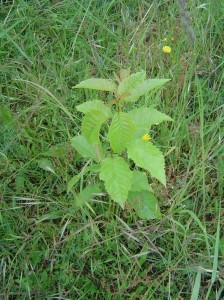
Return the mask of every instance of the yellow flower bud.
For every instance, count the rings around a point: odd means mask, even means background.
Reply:
[[[163,52],[166,53],[171,53],[171,47],[169,46],[164,46],[162,49]]]
[[[148,134],[144,134],[141,139],[144,141],[148,141],[151,140],[151,136]]]

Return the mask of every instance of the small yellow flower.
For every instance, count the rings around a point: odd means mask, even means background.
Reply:
[[[170,39],[173,41],[175,41],[175,38],[173,37]]]
[[[163,52],[166,53],[171,53],[171,47],[169,46],[164,46],[162,49]]]
[[[163,40],[163,42],[167,42],[167,38],[165,37]]]
[[[144,134],[141,139],[144,141],[148,141],[151,140],[151,136],[148,134]]]

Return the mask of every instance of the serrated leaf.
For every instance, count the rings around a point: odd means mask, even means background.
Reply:
[[[80,179],[82,176],[89,172],[99,172],[100,170],[100,165],[96,164],[94,165],[93,165],[83,168],[79,173],[79,174],[73,176],[69,182],[68,181],[67,188],[67,189],[68,194]]]
[[[46,159],[42,159],[39,161],[38,162],[39,167],[46,171],[50,172],[54,174],[55,174],[55,172],[52,164],[51,161],[50,161]]]
[[[96,161],[98,162],[99,160],[97,153],[96,145],[94,145],[90,144],[88,140],[82,135],[78,135],[80,136],[76,136],[71,139],[71,146],[75,148],[78,153],[83,157],[88,158],[92,158]],[[101,150],[100,153],[101,158],[103,154]],[[100,148],[99,146],[98,150]]]
[[[112,158],[107,158],[103,160],[101,169],[100,174],[100,179],[104,181],[106,190],[114,201],[118,203],[123,208],[128,196],[128,193],[131,187],[132,175],[132,171],[130,170],[128,165],[123,158],[119,157],[116,157]]]
[[[142,191],[140,192],[130,192],[128,198],[128,202],[133,209],[135,210],[140,218],[148,220],[152,219],[159,218],[161,217],[160,210],[157,199],[156,198],[151,191]]]
[[[96,184],[91,184],[93,185],[89,185],[80,192],[76,197],[76,204],[78,207],[82,207],[84,204],[88,203],[91,199],[95,197],[95,193],[96,194],[101,192],[100,187]]]
[[[110,91],[112,92],[116,90],[117,88],[116,84],[111,80],[107,79],[96,78],[92,78],[82,81],[73,88],[83,88],[99,90],[104,91]]]
[[[99,136],[100,129],[103,123],[107,120],[108,116],[101,111],[99,110],[91,110],[84,116],[81,129],[83,134],[86,138],[91,144],[98,144],[100,143]]]
[[[126,93],[130,94],[132,90],[136,89],[139,85],[143,83],[146,77],[146,75],[145,71],[140,71],[142,72],[138,72],[127,77],[119,84],[118,89],[118,95],[120,96],[125,94]]]
[[[133,192],[148,191],[153,192],[153,191],[148,182],[147,175],[140,171],[133,171],[132,180],[131,191]]]
[[[130,95],[122,99],[126,102],[134,102],[138,100],[140,96],[142,96],[146,94],[150,91],[161,86],[166,83],[170,79],[150,79],[146,80],[135,89],[131,91]]]
[[[128,114],[123,112],[118,112],[120,113],[115,113],[110,126],[108,136],[109,141],[114,152],[119,153],[127,146],[127,143],[133,139],[135,132],[135,126]]]
[[[135,109],[134,109],[128,112],[129,115],[135,124],[137,129],[138,129],[138,135],[141,135],[149,131],[151,126],[154,124],[158,124],[164,121],[174,121],[169,116],[165,114],[160,112],[154,108],[152,107],[143,107]]]
[[[77,110],[85,114],[91,111],[92,110],[97,110],[102,111],[109,117],[111,114],[111,109],[105,105],[102,101],[98,100],[94,100],[92,101],[88,101],[81,104],[77,106],[76,107]]]
[[[163,155],[159,149],[155,147],[152,143],[145,141],[144,141],[139,138],[140,139],[135,139],[134,141],[130,142],[127,148],[128,150],[128,157],[132,159],[135,163],[138,166],[147,170],[164,185],[166,185],[165,170],[164,171],[165,164]]]

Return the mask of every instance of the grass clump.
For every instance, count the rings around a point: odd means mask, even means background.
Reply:
[[[1,68],[0,107],[0,298],[5,299],[222,299],[224,286],[223,267],[223,117],[222,57],[223,49],[222,25],[223,21],[220,9],[210,1],[205,4],[199,1],[189,3],[188,7],[195,36],[194,46],[190,43],[181,22],[182,17],[178,5],[170,1],[83,1],[2,1],[0,15],[1,20],[0,47]],[[73,195],[67,193],[67,184],[74,175],[79,173],[86,161],[81,159],[71,146],[69,140],[80,132],[81,115],[75,110],[76,106],[98,95],[93,91],[79,91],[71,88],[81,81],[91,77],[112,78],[113,72],[130,67],[133,73],[141,69],[146,71],[149,78],[171,78],[161,93],[156,91],[139,101],[142,106],[153,105],[173,118],[174,122],[154,128],[152,134],[165,156],[166,164],[167,187],[158,186],[156,181],[152,183],[159,201],[162,216],[160,220],[144,221],[131,211],[124,211],[101,195],[91,204],[94,211],[85,208],[77,209]],[[85,177],[81,176],[79,191],[94,179],[94,174]],[[171,53],[162,53],[163,45],[171,48]],[[164,38],[168,39],[165,45]]]

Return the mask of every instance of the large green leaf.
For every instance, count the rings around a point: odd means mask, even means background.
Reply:
[[[82,88],[93,89],[105,91],[111,91],[111,92],[116,90],[117,88],[116,84],[111,80],[107,79],[96,78],[92,78],[82,81],[73,88]]]
[[[134,109],[128,112],[128,113],[135,124],[137,129],[137,135],[141,135],[148,132],[153,124],[158,124],[164,121],[173,121],[170,117],[165,114],[160,112],[154,108],[152,107],[143,107],[135,109]]]
[[[104,181],[106,190],[114,201],[118,203],[123,208],[128,196],[128,193],[131,188],[132,175],[132,171],[130,170],[128,165],[123,158],[119,157],[110,158],[110,157],[103,160],[101,169],[100,174],[100,179]]]
[[[71,146],[74,147],[81,156],[87,158],[93,158],[94,160],[98,162],[99,160],[98,154],[97,151],[100,151],[100,158],[102,157],[103,153],[102,149],[101,152],[99,149],[103,148],[99,145],[98,149],[97,147],[96,149],[96,145],[94,145],[90,144],[88,140],[82,135],[79,135],[74,137],[71,140]]]
[[[166,83],[170,79],[149,79],[147,80],[146,80],[135,89],[131,91],[129,96],[125,97],[123,100],[126,102],[134,102],[138,100],[140,96],[142,96],[146,94],[150,91],[161,86]]]
[[[132,180],[131,191],[133,192],[148,191],[146,190],[153,192],[153,191],[148,182],[147,175],[140,171],[133,171]]]
[[[82,123],[82,127],[81,127],[83,135],[84,135],[91,144],[97,144],[100,142],[99,139],[99,135],[100,129],[102,125],[107,119],[108,118],[107,114],[106,114],[99,110],[90,110],[84,117]]]
[[[116,153],[120,153],[127,145],[127,143],[133,139],[135,132],[135,126],[130,117],[127,113],[121,112],[115,114],[112,120],[109,130],[108,138],[112,148]]]
[[[89,185],[80,192],[76,197],[76,205],[80,207],[81,207],[85,204],[87,204],[93,197],[94,199],[95,194],[97,194],[101,192],[100,187],[96,184],[93,184]]]
[[[88,101],[81,104],[77,106],[76,107],[77,110],[84,113],[85,114],[91,111],[92,110],[96,110],[103,111],[104,114],[108,115],[108,118],[111,114],[111,109],[105,105],[102,101],[98,100],[94,100],[92,101]]]
[[[128,198],[128,202],[131,207],[135,210],[140,218],[148,220],[152,219],[159,218],[161,217],[160,210],[157,199],[156,198],[151,191],[141,191],[139,192],[130,192]]]
[[[128,157],[132,159],[135,163],[138,166],[147,170],[151,173],[151,175],[158,179],[162,184],[166,185],[165,170],[164,171],[165,164],[163,155],[158,148],[157,148],[151,143],[147,141],[144,141],[139,138],[140,139],[135,139],[134,141],[130,142],[127,148],[128,150]]]
[[[145,71],[140,71],[142,72],[138,72],[127,77],[119,84],[118,89],[118,95],[121,96],[125,94],[125,93],[130,94],[132,90],[136,89],[139,85],[143,83],[146,77],[146,75]]]

